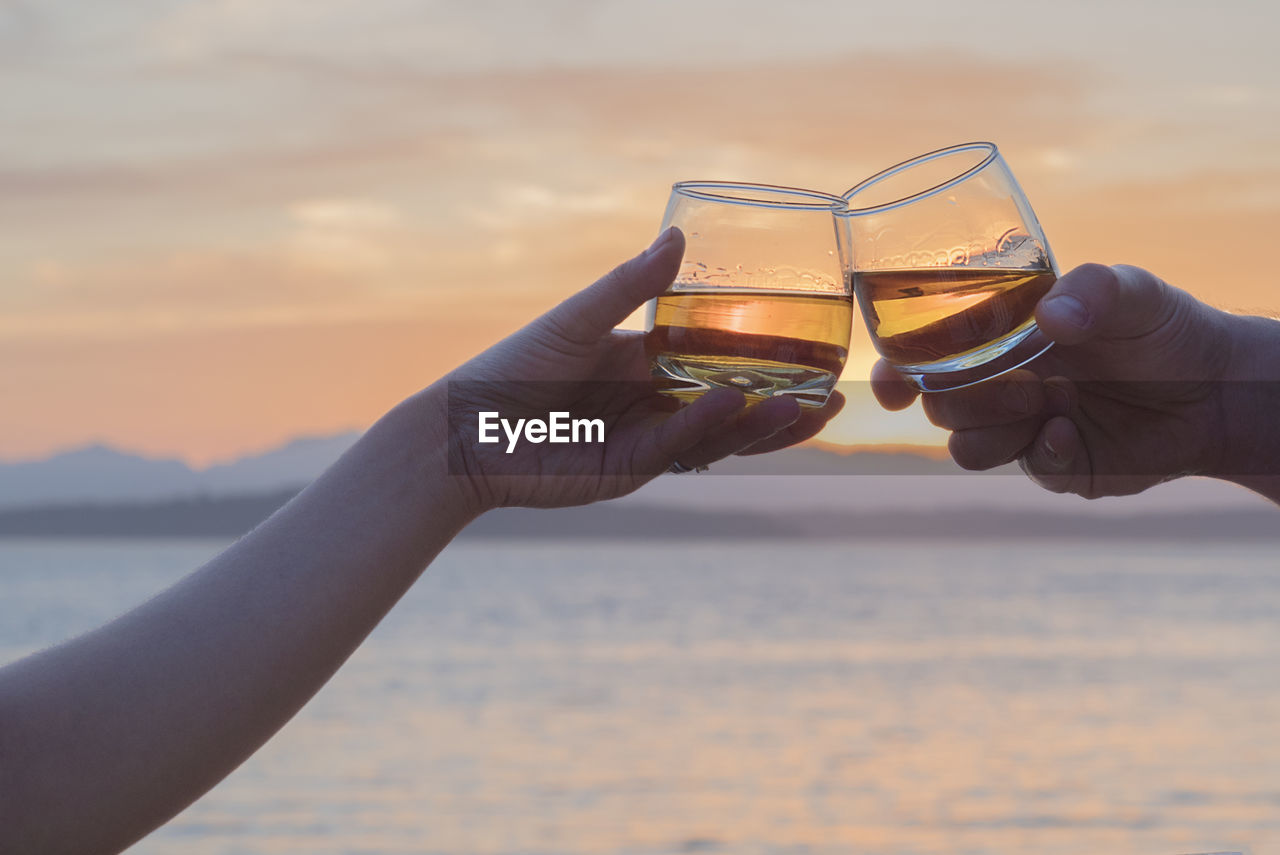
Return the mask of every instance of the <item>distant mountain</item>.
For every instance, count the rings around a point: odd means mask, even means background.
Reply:
[[[32,462],[0,463],[0,509],[83,502],[155,500],[195,496],[220,497],[298,488],[310,482],[351,446],[360,435],[354,432],[325,437],[299,438],[271,451],[196,471],[180,460],[147,458],[97,444]],[[806,476],[811,475],[944,474],[961,472],[948,458],[940,457],[934,449],[901,448],[849,450],[814,446],[789,449],[778,453],[737,458],[717,464],[717,474]]]
[[[1040,490],[1011,465],[980,474],[963,472],[938,448],[879,446],[856,448],[806,445],[764,455],[730,458],[712,465],[710,473],[660,477],[633,494],[597,509],[550,513],[506,511],[483,518],[475,529],[495,536],[536,535],[537,525],[519,521],[546,519],[560,535],[635,531],[637,518],[649,521],[656,531],[671,532],[704,526],[725,536],[776,532],[775,522],[787,531],[822,537],[848,532],[940,532],[956,526],[988,531],[983,519],[1016,519],[1010,531],[1070,531],[1071,520],[1181,519],[1186,531],[1225,531],[1238,524],[1251,531],[1255,519],[1280,519],[1280,511],[1261,497],[1237,486],[1207,479],[1180,479],[1133,497],[1087,501]],[[11,534],[98,533],[237,534],[317,476],[357,440],[358,433],[299,439],[271,451],[196,472],[180,461],[150,459],[96,445],[33,462],[0,464],[0,532]],[[1207,529],[1194,523],[1196,516],[1212,522]]]
[[[177,460],[156,460],[122,452],[99,444],[54,456],[40,461],[0,464],[0,507],[17,507],[75,500],[134,500],[194,493],[199,489],[197,475],[184,463]]]
[[[300,487],[312,481],[342,455],[361,436],[357,431],[332,436],[298,438],[281,447],[262,454],[246,457],[230,463],[213,466],[197,474],[203,489],[214,495],[275,490],[285,487]]]
[[[97,444],[32,462],[0,463],[0,509],[82,502],[155,500],[205,495],[218,496],[295,489],[311,481],[357,440],[359,433],[347,433],[334,436],[296,439],[275,450],[197,471],[180,460],[146,458]]]

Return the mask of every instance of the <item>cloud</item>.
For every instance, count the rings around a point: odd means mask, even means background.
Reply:
[[[358,199],[323,199],[301,202],[290,207],[290,214],[296,223],[289,239],[290,257],[305,269],[368,274],[385,270],[396,261],[398,243],[403,243],[405,236],[404,224],[398,211],[389,205]]]
[[[502,232],[519,230],[535,220],[544,220],[549,217],[572,218],[581,215],[611,215],[625,208],[628,200],[620,190],[601,188],[594,191],[574,192],[534,183],[497,184],[475,202],[464,207],[464,213],[468,221],[481,228]]]
[[[274,75],[313,81],[315,94],[300,105],[281,103],[276,123],[291,123],[293,110],[332,112],[306,119],[327,132],[287,147],[244,127],[245,144],[193,156],[170,155],[94,162],[87,134],[83,164],[0,170],[0,194],[13,203],[0,212],[0,262],[11,268],[0,302],[9,307],[4,335],[162,328],[323,321],[339,316],[370,317],[453,301],[479,281],[496,290],[555,299],[637,249],[656,230],[671,181],[690,178],[757,180],[837,191],[905,156],[964,139],[989,137],[998,141],[1045,219],[1085,237],[1086,246],[1117,243],[1080,223],[1081,202],[1134,171],[1130,162],[1163,151],[1186,171],[1188,160],[1163,141],[1186,139],[1174,120],[1136,125],[1127,117],[1094,116],[1090,78],[1077,72],[933,51],[903,55],[867,54],[786,67],[727,66],[709,69],[497,71],[442,75],[365,63],[347,79],[344,60],[256,68],[266,92]],[[1166,218],[1170,200],[1191,199],[1202,210],[1265,206],[1278,182],[1273,172],[1221,172],[1184,189],[1157,175],[1125,181],[1123,204],[1141,218]],[[299,4],[260,12],[254,3],[218,7],[246,26],[265,26],[257,15],[312,14]],[[364,104],[364,121],[350,120],[352,105]],[[335,97],[332,81],[346,78],[348,91]]]
[[[55,340],[121,338],[204,329],[292,325],[354,318],[377,312],[377,307],[355,299],[338,278],[321,276],[268,254],[205,252],[151,254],[142,262],[123,261],[85,265],[47,258],[33,263],[17,281],[22,287],[6,289],[0,296],[0,340]]]
[[[96,344],[104,373],[113,359],[122,385],[177,387],[164,353],[176,351],[207,386],[223,369],[256,401],[269,401],[286,371],[259,379],[245,359],[203,363],[194,343],[226,351],[244,336],[266,351],[272,339],[332,363],[322,348],[348,326],[398,326],[403,359],[415,328],[433,338],[411,367],[424,383],[642,248],[656,232],[672,181],[695,178],[763,181],[837,191],[906,156],[966,139],[998,141],[1032,199],[1061,261],[1136,261],[1229,305],[1255,305],[1270,294],[1265,265],[1243,263],[1275,230],[1280,177],[1274,167],[1276,119],[1228,104],[1234,124],[1207,122],[1180,97],[1169,111],[1138,109],[1123,84],[1068,63],[992,58],[952,50],[860,51],[788,62],[723,57],[702,67],[496,68],[465,72],[408,61],[405,49],[378,51],[407,5],[376,4],[373,40],[332,53],[305,30],[344,21],[360,35],[358,4],[223,3],[187,5],[188,49],[115,81],[101,109],[45,106],[7,127],[0,213],[0,344],[12,359],[42,359],[39,384],[75,388]],[[36,379],[9,388],[14,400],[37,394]],[[378,349],[377,336],[351,336],[345,346]],[[301,351],[288,370],[308,371]]]
[[[1258,87],[1246,84],[1195,87],[1188,93],[1192,101],[1218,106],[1237,107],[1245,107],[1256,103],[1266,98],[1266,93]]]
[[[476,342],[492,334],[493,324],[510,325],[523,308],[489,305],[478,309],[378,320],[336,318],[331,322],[300,325],[156,330],[144,335],[34,340],[0,340],[0,399],[21,404],[4,408],[0,436],[3,457],[30,457],[85,442],[87,437],[146,452],[206,461],[282,442],[304,432],[320,434],[365,427],[401,399],[438,378],[437,365],[455,365],[477,352]]]
[[[1128,263],[1146,267],[1212,305],[1235,311],[1274,313],[1280,310],[1270,267],[1254,262],[1260,247],[1269,246],[1280,223],[1280,169],[1237,171],[1226,165],[1176,177],[1154,180],[1135,177],[1128,180],[1081,186],[1071,181],[1045,186],[1035,202],[1059,261],[1065,269],[1083,262]]]
[[[351,230],[378,230],[397,225],[400,221],[400,214],[391,207],[367,200],[351,199],[322,199],[299,202],[291,207],[290,212],[297,221],[305,226]]]
[[[300,58],[323,57],[326,62],[378,57],[428,70],[474,69],[501,62],[522,45],[546,46],[563,42],[563,18],[554,12],[565,3],[513,4],[509,3],[402,0],[336,0],[320,3],[303,0],[276,0],[270,4],[248,0],[213,0],[176,7],[147,30],[147,45],[158,60],[182,63],[208,63],[243,54],[263,56],[280,53]]]

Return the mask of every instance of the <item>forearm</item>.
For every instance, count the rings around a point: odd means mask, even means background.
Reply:
[[[137,609],[91,633],[0,670],[0,852],[85,853],[118,851],[177,813],[219,781],[276,732],[327,680],[449,541],[476,513],[447,472],[442,394],[429,390],[397,408],[372,428],[342,460],[262,526],[184,580]]]
[[[1213,475],[1247,487],[1280,503],[1280,410],[1280,321],[1254,316],[1236,316],[1231,321],[1233,328],[1233,351],[1230,369],[1220,396],[1223,418],[1221,461]]]

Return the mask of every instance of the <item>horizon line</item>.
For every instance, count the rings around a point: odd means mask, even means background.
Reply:
[[[179,453],[151,453],[101,439],[88,439],[80,443],[60,447],[33,457],[0,457],[0,467],[46,463],[58,458],[89,451],[100,450],[153,462],[177,462],[197,473],[280,451],[298,442],[332,440],[352,435],[359,436],[366,432],[361,427],[327,433],[311,432],[298,434],[274,443],[255,447],[231,457],[220,457],[208,462],[199,462]],[[887,442],[883,443],[844,443],[814,438],[798,443],[790,448],[811,448],[845,457],[866,453],[885,454],[907,454],[936,461],[950,460],[946,446],[918,443]]]

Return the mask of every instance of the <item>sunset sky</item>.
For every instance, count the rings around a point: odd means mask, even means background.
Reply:
[[[1280,309],[1271,263],[1260,257],[1280,231],[1280,11],[1267,2],[894,3],[613,0],[519,3],[401,0],[0,0],[0,459],[28,459],[91,442],[206,464],[309,435],[365,427],[387,408],[645,246],[656,232],[671,182],[687,178],[751,180],[841,192],[864,176],[919,152],[976,138],[997,141],[1036,209],[1064,270],[1084,261],[1140,263],[1219,307],[1268,312]],[[823,436],[834,442],[940,441],[917,415],[878,416],[858,407]],[[873,354],[858,324],[847,379],[863,379]]]

